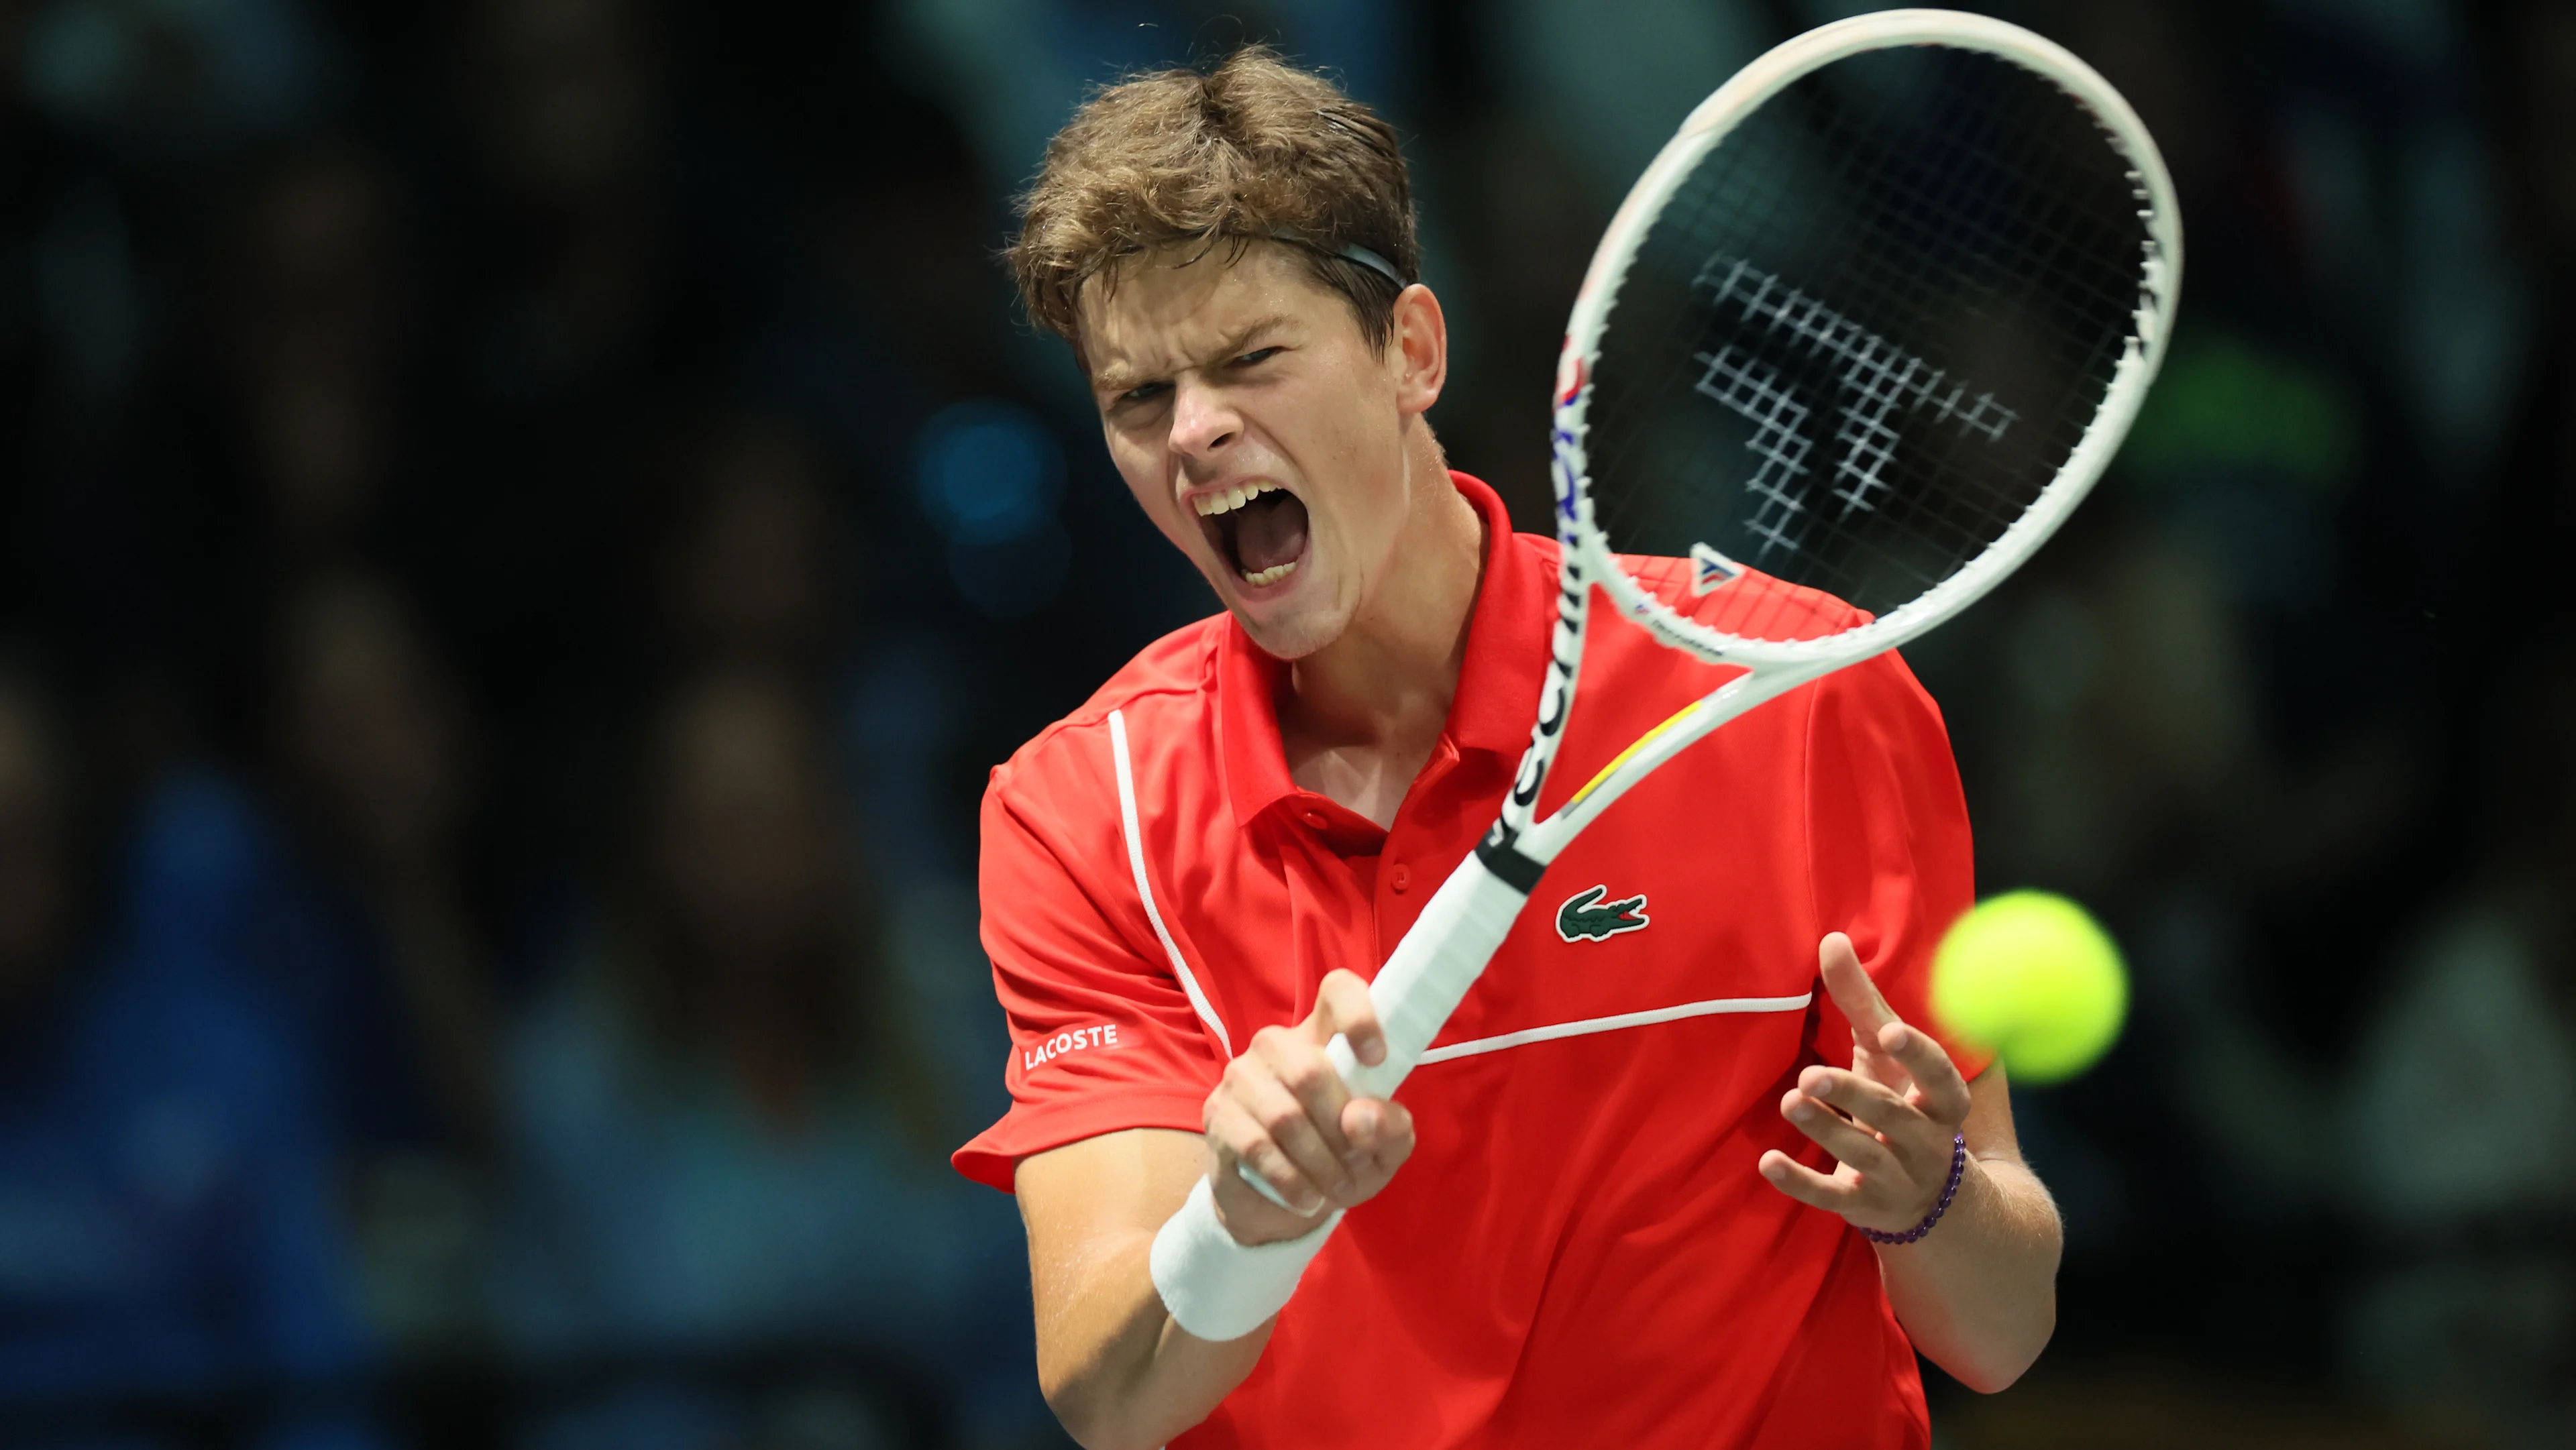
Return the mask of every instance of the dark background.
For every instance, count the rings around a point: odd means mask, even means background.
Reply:
[[[1801,2],[931,0],[823,5],[622,0],[0,0],[0,1445],[842,1446],[1059,1444],[1030,1383],[1025,1265],[1010,1202],[949,1175],[943,1153],[998,1112],[1002,1034],[973,934],[974,806],[985,771],[1157,635],[1212,607],[1110,474],[1068,353],[1020,323],[993,255],[1044,140],[1090,83],[1265,38],[1337,75],[1403,127],[1422,193],[1427,272],[1456,325],[1454,383],[1432,418],[1453,458],[1544,525],[1543,401],[1573,283],[1624,185],[1694,101],[1766,45],[1845,9]],[[2062,539],[1996,597],[1908,653],[1950,717],[1979,835],[1980,891],[2045,886],[2087,901],[2124,942],[2136,982],[2129,1034],[2088,1078],[2015,1094],[2027,1148],[2070,1222],[2057,1341],[2023,1385],[1989,1400],[1933,1384],[1945,1445],[2549,1446],[2576,1438],[2576,668],[2565,591],[2576,515],[2576,4],[2415,0],[2062,1],[1997,7],[2083,54],[2133,100],[2172,163],[2190,243],[2175,351],[2120,464]]]

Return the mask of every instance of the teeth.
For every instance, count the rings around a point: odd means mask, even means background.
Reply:
[[[1194,501],[1195,511],[1202,516],[1214,516],[1234,510],[1262,494],[1277,490],[1277,485],[1265,481],[1255,484],[1202,495]]]
[[[1256,587],[1268,585],[1286,577],[1298,567],[1298,561],[1292,560],[1255,573],[1247,571],[1242,572],[1241,576],[1247,584]]]

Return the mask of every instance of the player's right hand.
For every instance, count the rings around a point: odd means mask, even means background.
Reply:
[[[1410,1112],[1391,1100],[1352,1096],[1324,1052],[1335,1034],[1344,1035],[1357,1061],[1372,1066],[1384,1060],[1386,1044],[1364,981],[1349,970],[1336,970],[1322,980],[1310,1017],[1295,1026],[1264,1027],[1228,1068],[1202,1111],[1205,1134],[1216,1161],[1211,1177],[1218,1216],[1235,1239],[1248,1245],[1298,1238],[1316,1228],[1318,1216],[1331,1207],[1354,1207],[1382,1190],[1415,1147]],[[1250,1166],[1303,1213],[1283,1209],[1257,1193],[1237,1172],[1238,1163]]]

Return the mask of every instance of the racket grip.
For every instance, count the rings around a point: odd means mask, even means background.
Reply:
[[[1337,1036],[1326,1050],[1354,1095],[1387,1098],[1403,1082],[1488,965],[1527,902],[1527,891],[1496,876],[1477,852],[1470,852],[1431,898],[1371,984],[1370,995],[1385,1035],[1386,1057],[1376,1066],[1359,1065],[1344,1039]]]
[[[1337,1033],[1325,1047],[1328,1059],[1353,1096],[1391,1098],[1492,959],[1527,900],[1526,891],[1501,879],[1471,850],[1432,897],[1371,984],[1370,997],[1385,1036],[1386,1056],[1374,1066],[1360,1064],[1345,1037]],[[1237,1163],[1238,1173],[1267,1199],[1291,1207],[1249,1164]]]

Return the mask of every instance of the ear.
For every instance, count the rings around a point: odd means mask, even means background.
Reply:
[[[1398,407],[1408,417],[1425,414],[1438,399],[1445,384],[1448,349],[1445,315],[1434,293],[1418,282],[1405,288],[1394,302],[1387,358],[1396,378]]]

